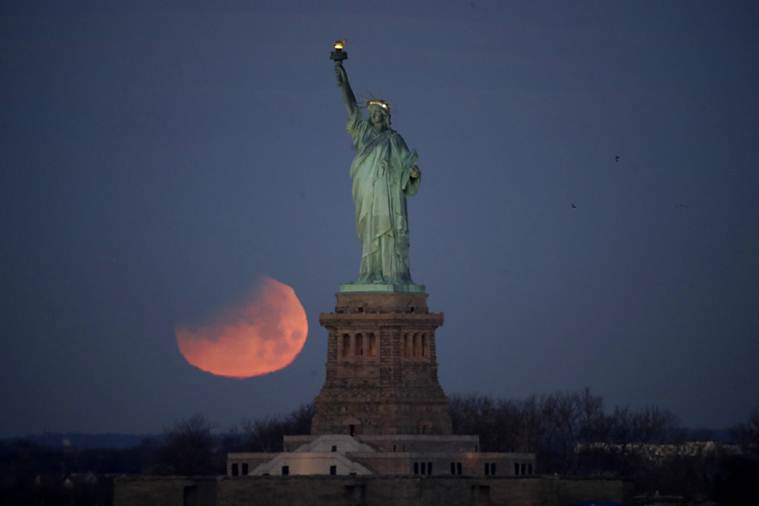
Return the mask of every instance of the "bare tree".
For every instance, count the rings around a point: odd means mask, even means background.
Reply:
[[[161,438],[158,454],[161,466],[158,471],[168,474],[191,475],[205,474],[215,472],[213,461],[214,439],[212,433],[212,425],[203,415],[197,414],[174,424],[171,428],[165,430]]]
[[[759,456],[759,408],[753,410],[746,422],[736,425],[732,430],[735,439],[744,453],[750,456]]]
[[[269,451],[274,452],[282,450],[283,435],[309,434],[311,429],[311,421],[314,415],[314,404],[304,404],[285,416],[277,416],[261,418],[254,421],[245,421],[240,424],[239,447],[235,450],[242,451]]]
[[[651,406],[635,411],[628,408],[616,408],[608,415],[604,410],[603,399],[586,388],[579,392],[556,392],[544,395],[534,395],[522,400],[495,400],[483,395],[451,396],[449,403],[454,432],[480,435],[481,449],[495,451],[526,451],[536,453],[543,472],[577,473],[583,466],[595,470],[608,469],[621,470],[622,464],[634,467],[636,459],[630,456],[633,443],[654,443],[672,439],[678,421],[670,412]],[[608,451],[614,443],[620,445],[622,455],[617,459]]]

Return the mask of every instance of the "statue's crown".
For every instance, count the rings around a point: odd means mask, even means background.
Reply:
[[[380,99],[371,99],[367,101],[367,107],[372,106],[376,106],[380,107],[386,111],[386,112],[390,113],[390,105],[387,101]]]

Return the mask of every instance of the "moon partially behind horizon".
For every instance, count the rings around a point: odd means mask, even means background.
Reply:
[[[241,303],[223,309],[211,322],[194,327],[179,325],[175,330],[177,344],[182,355],[192,366],[214,375],[242,379],[268,374],[283,369],[293,362],[304,346],[308,332],[308,324],[305,311],[294,290],[289,286],[269,277],[262,277],[252,294]]]

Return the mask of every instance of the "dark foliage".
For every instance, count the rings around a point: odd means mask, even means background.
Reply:
[[[640,454],[641,445],[684,445],[695,436],[708,437],[716,433],[723,439],[725,433],[705,430],[689,431],[678,427],[675,416],[654,406],[640,409],[616,408],[607,412],[600,397],[587,390],[579,392],[560,392],[517,400],[506,400],[477,395],[450,397],[450,410],[456,434],[480,434],[481,450],[535,452],[541,474],[618,476],[633,482],[636,494],[666,494],[683,496],[692,501],[710,499],[722,504],[759,504],[755,487],[759,472],[759,410],[729,432],[743,452],[717,450],[711,453],[692,455],[675,454],[666,458],[652,459]],[[224,473],[226,454],[231,451],[282,451],[282,436],[289,434],[309,434],[314,405],[303,405],[289,414],[244,422],[227,432],[213,433],[213,424],[199,415],[177,422],[158,437],[145,438],[139,445],[127,449],[53,448],[23,439],[0,441],[0,505],[50,504],[108,505],[112,500],[113,474],[131,473],[196,475]]]
[[[120,474],[176,474],[183,475],[224,474],[226,455],[228,451],[280,451],[282,447],[282,436],[288,434],[308,434],[314,410],[310,404],[298,408],[290,414],[245,423],[225,433],[213,433],[213,424],[200,414],[177,422],[165,430],[161,436],[144,438],[139,444],[128,448],[90,448],[88,443],[83,449],[77,446],[78,439],[72,440],[71,447],[61,447],[59,436],[51,440],[55,447],[27,439],[0,440],[0,504],[9,506],[37,504],[86,505],[108,505],[112,502],[113,476]]]
[[[284,435],[305,434],[310,434],[311,428],[311,420],[314,415],[314,408],[313,403],[301,406],[289,414],[281,417],[272,417],[251,421],[243,422],[240,427],[240,439],[236,451],[254,451],[275,452],[282,451],[282,440]]]
[[[482,395],[451,396],[450,411],[455,432],[461,434],[479,434],[482,451],[511,451],[535,453],[541,474],[618,476],[634,483],[635,494],[650,495],[656,493],[682,496],[691,501],[714,500],[722,504],[759,504],[755,484],[759,476],[759,411],[754,412],[748,421],[735,427],[732,433],[744,452],[736,455],[735,447],[716,446],[708,452],[685,452],[689,440],[725,440],[725,432],[708,430],[690,431],[678,426],[678,421],[672,413],[652,405],[641,409],[619,408],[605,412],[602,398],[586,390],[579,392],[559,392],[517,400],[495,399]]]
[[[625,408],[618,408],[609,414],[604,411],[602,398],[586,389],[580,392],[559,392],[538,396],[531,396],[523,400],[505,400],[476,395],[450,397],[450,410],[455,434],[480,434],[481,447],[485,451],[523,451],[535,453],[544,472],[567,474],[577,473],[581,462],[577,449],[595,443],[614,443],[624,445],[632,443],[654,443],[670,441],[677,433],[677,420],[672,413],[653,407],[649,407],[635,411]]]
[[[735,439],[741,447],[744,453],[751,456],[759,457],[759,409],[755,409],[751,414],[747,422],[736,425],[732,430]]]
[[[212,431],[214,426],[201,415],[195,415],[187,419],[179,421],[173,426],[165,431],[159,442],[158,453],[158,465],[151,470],[156,473],[161,474],[198,475],[215,473],[219,469],[215,469],[213,456],[215,443]]]

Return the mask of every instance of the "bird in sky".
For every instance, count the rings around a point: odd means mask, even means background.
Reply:
[[[615,162],[619,162],[621,157],[619,156],[621,155],[615,155]]]

